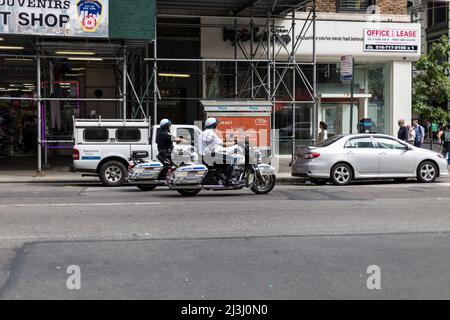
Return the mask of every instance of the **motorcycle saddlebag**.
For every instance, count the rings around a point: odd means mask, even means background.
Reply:
[[[206,166],[201,164],[197,165],[193,164],[195,165],[190,165],[184,166],[177,168],[175,172],[174,172],[172,184],[177,185],[197,185],[201,183],[206,174],[208,170]]]
[[[163,168],[163,166],[160,162],[152,161],[148,161],[150,162],[140,163],[138,164],[134,167],[132,172],[130,176],[130,180],[156,180],[160,174]]]

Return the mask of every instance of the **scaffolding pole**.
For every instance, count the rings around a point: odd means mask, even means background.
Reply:
[[[41,126],[42,120],[42,100],[41,77],[41,60],[40,51],[37,55],[37,96],[38,102],[37,106],[38,106],[37,110],[38,116],[37,127],[37,135],[38,139],[37,144],[37,173],[40,174],[42,173],[42,124]]]
[[[126,122],[127,118],[127,77],[128,73],[127,68],[127,50],[126,46],[124,46],[123,61],[123,121]]]

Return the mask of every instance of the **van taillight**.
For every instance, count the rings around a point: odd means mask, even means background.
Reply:
[[[79,160],[80,156],[79,150],[75,149],[73,149],[73,160]]]

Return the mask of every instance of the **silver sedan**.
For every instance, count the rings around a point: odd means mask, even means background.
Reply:
[[[429,183],[434,182],[439,176],[448,176],[448,163],[444,156],[435,152],[415,147],[390,136],[378,134],[358,134],[356,135],[346,135],[333,137],[314,147],[306,147],[298,148],[295,153],[295,159],[292,165],[292,175],[306,177],[316,184],[322,184],[330,180],[337,185],[346,185],[353,180],[360,179],[387,178],[401,181],[410,178],[417,178],[418,182]]]

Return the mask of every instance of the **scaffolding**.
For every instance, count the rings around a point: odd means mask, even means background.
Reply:
[[[202,67],[202,82],[205,87],[205,64],[210,63],[225,63],[234,64],[234,91],[227,99],[233,100],[244,99],[250,100],[263,99],[272,102],[273,107],[272,129],[276,129],[276,104],[290,105],[292,109],[292,133],[290,137],[292,144],[292,156],[296,148],[296,110],[298,106],[312,105],[311,143],[315,143],[318,132],[317,60],[316,47],[316,0],[294,1],[295,4],[281,4],[274,0],[264,15],[254,13],[254,7],[258,1],[252,1],[246,6],[235,12],[234,16],[211,16],[172,14],[159,14],[156,18],[183,18],[187,17],[206,18],[219,18],[228,21],[224,23],[207,24],[200,21],[199,28],[231,28],[231,39],[234,50],[234,57],[230,59],[218,59],[207,57],[188,59],[181,59],[162,57],[158,55],[158,36],[153,42],[153,55],[143,59],[148,63],[147,67],[152,70],[150,80],[153,84],[153,94],[146,101],[150,100],[153,105],[153,118],[156,124],[158,117],[158,101],[162,100],[158,84],[158,67],[160,63],[170,61],[200,63]],[[309,59],[298,60],[297,55],[309,33],[312,47]],[[250,29],[250,45],[246,47],[238,32],[242,28]],[[238,78],[238,65],[247,64],[246,76],[239,86]],[[224,97],[207,97],[203,87],[203,97],[196,97],[178,98],[189,100],[224,100]],[[286,31],[279,25],[280,21],[289,21],[290,29]],[[251,11],[244,17],[239,17],[242,11]],[[303,88],[300,100],[298,90],[299,86]],[[282,90],[286,97],[279,97]],[[256,37],[257,32],[261,35]],[[247,23],[243,24],[244,19]]]
[[[68,98],[60,98],[44,96],[42,88],[43,78],[43,64],[50,61],[73,58],[69,55],[53,55],[46,49],[54,48],[51,43],[44,43],[42,38],[32,43],[34,54],[2,54],[0,57],[16,59],[34,59],[36,66],[36,90],[33,97],[21,98],[10,96],[0,96],[0,100],[25,100],[34,101],[37,105],[38,130],[37,135],[37,171],[42,173],[43,163],[47,163],[47,151],[49,145],[61,143],[73,143],[72,139],[62,140],[49,138],[46,133],[45,120],[45,103],[50,101],[97,102],[115,102],[124,122],[126,122],[129,114],[134,119],[138,118],[158,120],[158,102],[163,99],[158,86],[158,72],[159,64],[165,61],[194,62],[201,64],[201,70],[205,69],[205,63],[222,62],[234,65],[234,90],[228,99],[233,100],[243,99],[272,101],[273,107],[273,129],[275,129],[276,104],[288,105],[292,106],[292,151],[296,146],[296,107],[311,104],[313,111],[311,140],[314,144],[318,131],[316,44],[316,0],[290,1],[275,0],[267,1],[270,5],[263,14],[255,7],[261,0],[252,0],[236,10],[232,16],[220,16],[228,23],[216,24],[202,24],[201,19],[198,28],[218,28],[231,27],[233,34],[231,41],[234,48],[234,57],[229,59],[217,59],[205,57],[190,59],[177,59],[162,57],[158,54],[158,38],[156,33],[152,43],[131,44],[131,49],[126,41],[114,44],[106,43],[96,58],[114,63],[117,80],[117,96],[110,98],[88,98],[84,97]],[[309,60],[297,60],[297,54],[312,28],[312,47]],[[168,17],[173,18],[218,18],[217,16],[187,15],[173,13],[167,14],[161,13],[155,17],[155,34],[158,26],[158,18]],[[243,27],[239,20],[247,21],[245,27],[250,30],[250,47],[246,48],[245,41],[238,36],[238,29]],[[239,65],[246,65],[245,77],[239,86]],[[187,100],[215,100],[220,97],[207,97],[203,94],[199,97],[186,97]],[[287,32],[278,25],[282,21],[289,21],[291,27]],[[298,87],[303,86],[302,91],[307,93],[298,98]],[[64,45],[64,41],[53,41],[55,46]],[[202,83],[205,84],[205,74],[202,70]],[[107,48],[111,49],[112,55],[107,53]],[[260,35],[255,37],[257,27]],[[92,43],[92,49],[97,48],[96,44]],[[285,97],[279,95],[281,91],[285,93]],[[73,43],[72,48],[80,49]],[[305,69],[309,68],[310,77]]]
[[[74,98],[46,96],[43,92],[43,85],[48,82],[51,88],[49,92],[53,93],[53,62],[73,59],[74,55],[55,55],[50,53],[55,47],[55,45],[63,46],[68,44],[63,41],[56,43],[44,43],[44,41],[38,40],[33,46],[36,54],[1,54],[0,58],[11,59],[18,61],[26,61],[32,59],[35,61],[36,71],[36,81],[34,96],[26,97],[18,97],[10,95],[0,96],[0,100],[13,101],[27,101],[36,103],[37,107],[37,171],[39,175],[42,172],[44,164],[48,164],[48,150],[53,148],[56,144],[73,144],[73,139],[52,139],[46,128],[46,121],[45,102],[60,101],[77,103],[86,102],[114,102],[118,105],[124,122],[126,122],[128,117],[128,103],[132,102],[131,118],[138,118],[147,119],[147,114],[143,107],[142,98],[139,97],[136,82],[142,87],[142,82],[136,80],[136,75],[132,74],[141,60],[141,66],[146,55],[142,53],[143,49],[128,51],[126,43],[114,45],[108,42],[105,46],[104,51],[113,54],[101,54],[94,56],[97,61],[105,61],[113,63],[118,72],[118,78],[116,82],[119,84],[117,88],[118,96],[109,98],[77,97]],[[44,63],[51,70],[44,80]],[[92,43],[92,48],[101,48],[100,44]]]

